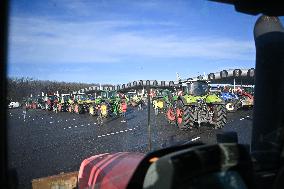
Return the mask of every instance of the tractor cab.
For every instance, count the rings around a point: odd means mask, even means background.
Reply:
[[[184,93],[187,94],[194,96],[203,96],[207,94],[208,94],[209,90],[209,86],[207,82],[202,80],[195,80],[197,81],[191,80],[193,81],[187,81],[182,87]]]

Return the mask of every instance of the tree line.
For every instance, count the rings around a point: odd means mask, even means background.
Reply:
[[[57,90],[59,94],[63,94],[70,93],[73,91],[78,91],[78,90],[92,86],[98,86],[101,84],[97,83],[90,83],[92,84],[77,82],[63,82],[55,81],[43,80],[39,80],[27,77],[23,77],[19,78],[8,78],[7,99],[7,100],[12,101],[22,101],[23,99],[31,96],[31,94],[34,96],[41,95],[42,93],[46,94],[52,94],[57,92]],[[110,84],[103,84],[100,86],[113,86]]]

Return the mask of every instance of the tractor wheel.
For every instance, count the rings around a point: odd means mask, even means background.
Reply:
[[[227,114],[226,107],[223,105],[214,105],[213,109],[214,111],[213,115],[213,119],[215,127],[213,128],[218,129],[223,128],[224,126],[227,122]]]
[[[179,128],[179,129],[183,130],[192,129],[194,125],[194,121],[192,109],[190,106],[185,106],[182,101],[178,101],[177,103],[176,110],[176,123]]]
[[[166,113],[166,117],[169,123],[171,124],[175,124],[176,122],[176,117],[175,112],[173,107],[169,107]]]
[[[236,104],[237,103],[231,102],[227,102],[225,106],[228,113],[229,112],[231,113],[236,112],[237,109]]]

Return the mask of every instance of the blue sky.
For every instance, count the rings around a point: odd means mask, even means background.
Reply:
[[[230,68],[250,68],[255,66],[255,51],[252,31],[254,23],[257,17],[236,13],[233,7],[212,2],[192,0],[159,1],[107,0],[53,0],[47,1],[25,0],[12,0],[11,5],[9,48],[9,57],[8,76],[13,77],[32,77],[36,79],[95,83],[99,82],[117,84],[140,79],[175,80],[177,71],[184,78],[195,76],[199,73],[208,73]]]

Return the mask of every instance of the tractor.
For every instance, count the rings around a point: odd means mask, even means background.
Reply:
[[[167,111],[167,118],[170,123],[174,123],[182,130],[191,129],[195,127],[200,127],[202,123],[209,123],[214,129],[218,129],[223,127],[226,123],[227,119],[227,112],[225,106],[225,102],[219,97],[215,94],[210,94],[209,92],[208,81],[201,79],[189,79],[180,83],[183,93],[177,99],[173,99]]]
[[[227,112],[234,112],[236,111],[242,106],[239,96],[231,92],[225,92],[225,91],[220,93],[220,98],[224,100],[225,102],[225,106],[227,110]]]
[[[254,104],[254,96],[252,95],[253,93],[252,88],[247,88],[241,87],[243,88],[238,87],[238,89],[236,91],[239,97],[240,101],[241,107],[245,108],[249,108],[253,106]]]
[[[53,95],[47,95],[45,98],[45,110],[46,110],[50,111],[54,109],[54,106],[57,104],[55,103],[59,100],[57,100],[57,96]]]
[[[162,113],[166,111],[168,106],[169,106],[169,99],[172,95],[172,92],[169,90],[168,89],[160,90],[162,89],[158,90],[160,89],[156,90],[155,96],[152,97],[152,103],[155,111],[155,115],[159,115],[157,114]]]
[[[109,116],[114,116],[121,115],[122,112],[121,107],[121,99],[124,98],[125,98],[128,103],[128,98],[124,95],[120,95],[115,91],[106,91],[102,90],[97,93],[101,94],[94,100],[90,106],[89,110],[89,114],[94,116],[95,115],[99,115],[105,118]]]
[[[68,111],[68,102],[71,97],[70,94],[62,94],[58,101],[57,108],[58,111],[60,112],[64,112]]]
[[[74,96],[74,103],[72,103],[72,107],[73,111],[74,112],[78,114],[83,114],[81,113],[89,112],[90,103],[91,105],[95,100],[92,98],[91,100],[90,97],[88,95],[84,94],[78,94]]]

